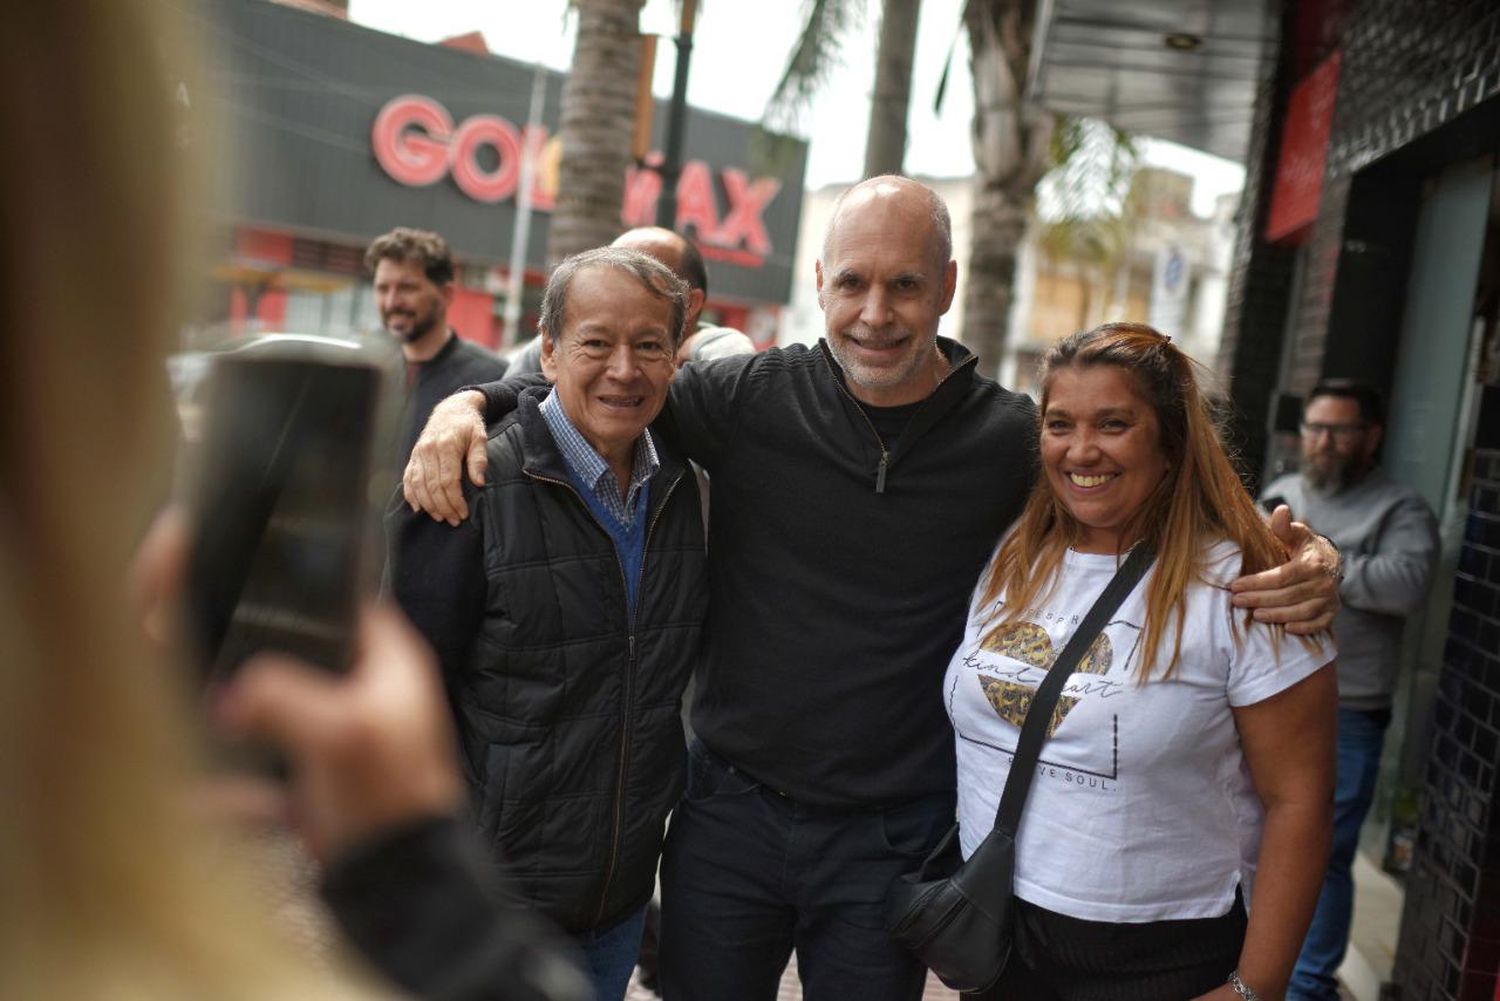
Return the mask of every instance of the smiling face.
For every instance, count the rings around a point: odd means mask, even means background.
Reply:
[[[571,422],[598,453],[613,464],[624,461],[628,469],[636,439],[661,410],[675,369],[672,335],[673,307],[668,299],[649,292],[638,278],[619,268],[603,265],[583,268],[570,279],[560,333],[543,335],[542,356],[543,372],[555,382],[558,399]]]
[[[453,295],[452,284],[439,286],[428,278],[420,261],[383,258],[376,265],[373,287],[377,306],[383,326],[406,345],[424,345],[433,339],[439,343],[446,339],[446,312]]]
[[[1050,376],[1044,395],[1041,454],[1045,476],[1053,493],[1084,529],[1078,551],[1113,555],[1135,540],[1122,538],[1124,529],[1161,482],[1169,467],[1161,448],[1158,417],[1149,401],[1141,395],[1131,374],[1114,364],[1059,368]]]
[[[931,194],[915,183],[898,179],[879,179],[849,193],[830,226],[822,258],[817,265],[817,285],[829,346],[856,397],[873,406],[896,406],[917,402],[932,392],[948,366],[934,346],[939,322],[953,300],[957,266],[939,250],[933,224]]]
[[[1355,483],[1373,463],[1380,442],[1382,427],[1366,422],[1357,400],[1345,396],[1321,395],[1313,398],[1306,406],[1301,430],[1302,472],[1318,490],[1340,491]]]

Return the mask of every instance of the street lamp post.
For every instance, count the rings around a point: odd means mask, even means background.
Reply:
[[[686,93],[697,4],[697,0],[682,0],[679,34],[675,40],[677,51],[673,94],[671,100],[663,160],[658,169],[662,188],[657,207],[656,225],[675,230],[677,209],[676,188],[682,165],[681,160],[686,111]]]

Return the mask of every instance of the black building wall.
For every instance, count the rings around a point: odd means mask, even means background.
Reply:
[[[1244,465],[1253,477],[1276,455],[1276,443],[1265,431],[1276,391],[1300,394],[1324,375],[1360,376],[1387,385],[1400,327],[1410,248],[1423,180],[1442,165],[1494,150],[1500,131],[1500,59],[1500,3],[1495,0],[1369,0],[1321,5],[1340,20],[1330,43],[1342,50],[1342,67],[1318,215],[1303,249],[1305,260],[1300,288],[1292,289],[1294,247],[1264,241],[1287,96],[1301,74],[1324,52],[1299,50],[1291,29],[1302,0],[1285,0],[1280,55],[1265,68],[1250,149],[1242,215],[1243,226],[1232,275],[1220,366],[1233,376],[1232,399],[1241,415]],[[1279,383],[1274,375],[1285,349],[1289,366]]]
[[[1457,162],[1495,147],[1495,106],[1484,102],[1500,93],[1500,5],[1493,0],[1363,0],[1351,5],[1339,40],[1343,61],[1318,218],[1307,247],[1308,265],[1291,332],[1294,342],[1286,389],[1299,394],[1324,374],[1360,376],[1388,384],[1400,326],[1411,243],[1423,180],[1441,164]]]
[[[1276,390],[1285,322],[1292,290],[1295,250],[1260,240],[1268,218],[1288,95],[1295,80],[1295,47],[1289,43],[1278,46],[1278,58],[1266,60],[1261,67],[1254,118],[1246,160],[1247,174],[1237,221],[1239,225],[1226,300],[1226,323],[1220,340],[1219,370],[1228,374],[1230,441],[1241,459],[1240,472],[1255,486],[1267,448],[1272,402]],[[1291,37],[1290,10],[1269,27],[1286,39]]]
[[[1500,966],[1500,810],[1497,766],[1500,762],[1500,448],[1476,451],[1473,495],[1454,590],[1455,598],[1433,717],[1433,741],[1424,776],[1417,843],[1407,885],[1394,977],[1401,1001],[1489,1001],[1496,996],[1497,970]]]
[[[1257,226],[1237,258],[1227,337],[1235,401],[1249,422],[1270,409],[1264,372],[1280,360],[1282,329],[1289,340],[1287,366],[1275,391],[1301,394],[1323,375],[1361,376],[1389,389],[1402,319],[1412,240],[1423,182],[1442,166],[1500,149],[1500,4],[1493,0],[1360,0],[1347,6],[1339,34],[1342,65],[1319,211],[1306,246],[1302,281],[1295,302],[1288,303],[1288,251],[1260,242],[1276,153],[1252,148],[1245,223]],[[1473,454],[1470,507],[1433,719],[1433,742],[1423,775],[1418,839],[1409,876],[1394,975],[1400,1001],[1495,999],[1500,958],[1500,538],[1500,441],[1489,440]],[[1248,428],[1245,460],[1256,470],[1292,444]],[[1273,87],[1278,108],[1257,110],[1257,134],[1275,135],[1287,90]],[[1500,423],[1500,404],[1488,400],[1480,423]],[[1288,20],[1296,13],[1298,0],[1283,5]]]

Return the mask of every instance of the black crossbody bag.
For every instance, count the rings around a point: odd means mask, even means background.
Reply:
[[[1048,725],[1065,682],[1110,617],[1143,576],[1155,557],[1145,544],[1137,545],[1100,595],[1039,686],[1026,713],[992,830],[966,862],[961,857],[958,825],[954,825],[916,871],[898,877],[887,897],[887,924],[893,938],[909,949],[949,987],[964,992],[986,990],[998,980],[1010,955],[1013,932],[1013,891],[1015,838]]]

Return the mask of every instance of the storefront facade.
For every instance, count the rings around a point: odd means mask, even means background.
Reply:
[[[1362,838],[1369,858],[1404,876],[1404,903],[1388,995],[1406,1000],[1496,998],[1500,954],[1500,321],[1500,6],[1485,2],[1292,0],[1276,9],[1279,44],[1264,67],[1247,165],[1249,173],[1221,364],[1230,378],[1249,470],[1267,476],[1296,465],[1299,400],[1320,377],[1364,378],[1386,391],[1390,413],[1380,462],[1393,476],[1419,490],[1440,520],[1443,547],[1427,608],[1408,620],[1403,674],[1374,811]]]
[[[1300,399],[1321,377],[1361,377],[1386,391],[1390,410],[1381,462],[1392,475],[1419,490],[1441,520],[1442,553],[1427,607],[1408,621],[1404,668],[1375,807],[1361,839],[1365,860],[1400,876],[1404,889],[1394,958],[1379,996],[1412,1001],[1496,998],[1500,961],[1500,170],[1500,5],[1490,0],[1272,0],[1232,4],[1153,0],[1103,16],[1085,0],[1055,0],[1038,33],[1032,92],[1058,110],[1097,115],[1119,125],[1240,159],[1247,169],[1219,365],[1227,385],[1235,439],[1251,486],[1297,465]]]
[[[209,93],[203,96],[232,151],[233,174],[226,181],[226,244],[208,317],[245,327],[319,331],[377,326],[361,255],[370,238],[399,225],[436,230],[450,242],[459,264],[458,294],[449,318],[463,337],[502,348],[504,307],[524,150],[533,157],[532,212],[526,245],[521,337],[531,336],[544,276],[549,215],[556,193],[559,144],[554,136],[564,75],[542,71],[543,109],[538,127],[527,127],[535,69],[512,60],[410,40],[260,0],[215,0],[201,8],[201,28],[214,54]],[[769,342],[790,289],[806,158],[806,143],[787,143],[773,171],[752,169],[752,124],[689,109],[676,227],[696,239],[709,266],[710,294],[705,316]],[[654,223],[661,179],[648,165],[629,170],[620,228]],[[655,118],[658,142],[667,114],[662,103]]]

